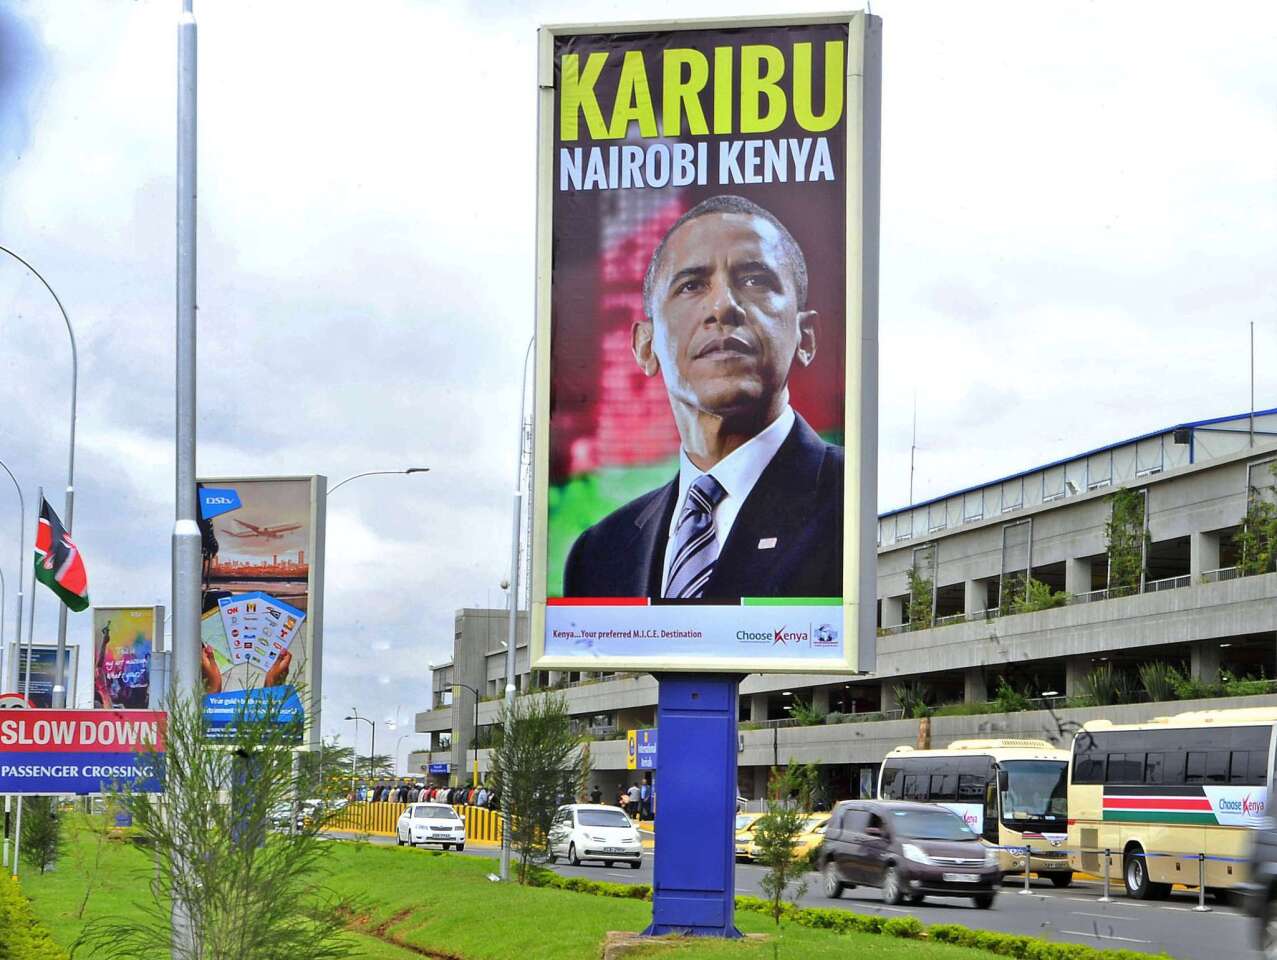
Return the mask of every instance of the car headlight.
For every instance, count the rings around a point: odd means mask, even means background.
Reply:
[[[903,855],[909,860],[922,864],[928,864],[932,863],[931,858],[919,847],[913,844],[906,843],[902,845]]]
[[[985,865],[991,867],[999,865],[999,861],[998,850],[990,848],[985,850]]]

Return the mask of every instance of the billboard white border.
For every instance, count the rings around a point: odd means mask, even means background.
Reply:
[[[308,592],[307,620],[310,625],[311,650],[310,655],[313,666],[306,680],[308,684],[307,699],[303,703],[307,719],[307,729],[299,749],[319,748],[322,743],[322,712],[323,598],[325,557],[327,476],[319,474],[298,475],[232,476],[197,477],[196,486],[220,484],[230,486],[241,483],[270,482],[307,482],[310,486],[309,518],[311,526],[311,538],[307,588]]]
[[[876,653],[876,592],[878,281],[881,79],[881,19],[861,11],[826,14],[542,26],[538,35],[538,95],[535,414],[533,432],[533,495],[529,506],[532,523],[529,643],[530,669],[645,672],[786,673],[841,675],[873,671]],[[554,87],[554,41],[559,35],[625,33],[833,24],[848,24],[846,107],[846,372],[858,371],[858,381],[845,390],[844,427],[845,453],[843,599],[843,660],[764,659],[745,657],[676,657],[546,656],[545,649],[548,538],[547,527],[553,213]]]

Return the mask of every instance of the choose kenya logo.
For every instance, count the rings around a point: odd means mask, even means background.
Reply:
[[[1239,800],[1227,798],[1221,798],[1219,802],[1219,811],[1226,813],[1237,814],[1254,819],[1259,819],[1264,816],[1266,808],[1266,801],[1262,798],[1255,798],[1249,793]]]

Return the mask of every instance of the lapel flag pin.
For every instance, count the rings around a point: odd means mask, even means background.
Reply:
[[[759,540],[757,547],[757,549],[761,550],[774,549],[777,545],[777,537],[767,537]]]

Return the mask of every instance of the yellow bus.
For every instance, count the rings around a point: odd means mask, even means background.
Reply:
[[[905,800],[936,803],[958,814],[988,845],[998,847],[1000,864],[1004,874],[1024,873],[1024,848],[1030,848],[1030,871],[1050,880],[1057,888],[1070,885],[1073,871],[1063,845],[1068,832],[1067,787],[1069,752],[1037,739],[956,740],[945,749],[919,750],[906,746],[894,748],[883,761],[877,796],[885,800]]]
[[[1272,768],[1277,708],[1260,708],[1195,712],[1159,718],[1144,724],[1117,725],[1103,719],[1086,723],[1073,741],[1068,793],[1070,861],[1074,869],[1097,875],[1103,873],[1106,849],[1111,877],[1121,876],[1129,896],[1140,899],[1164,899],[1175,883],[1198,887],[1199,854],[1223,859],[1205,861],[1205,888],[1222,891],[1244,884],[1252,830],[1262,825],[1268,805],[1269,772]]]

